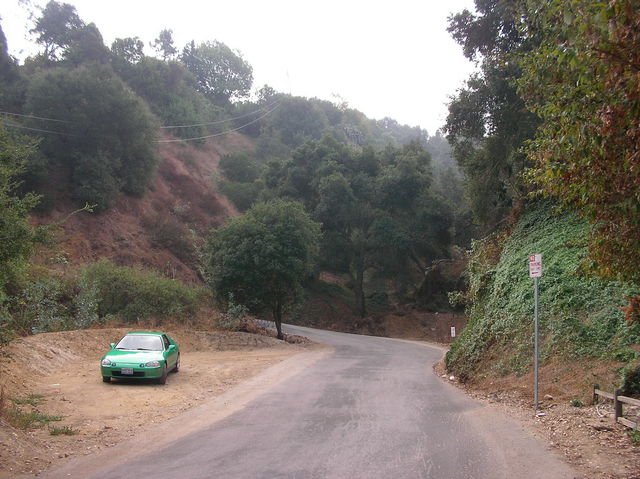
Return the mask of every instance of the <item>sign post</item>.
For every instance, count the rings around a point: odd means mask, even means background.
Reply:
[[[542,254],[533,254],[529,256],[529,274],[534,280],[534,407],[536,412],[538,410],[539,400],[538,396],[539,374],[539,338],[538,315],[539,297],[538,280],[542,275]]]

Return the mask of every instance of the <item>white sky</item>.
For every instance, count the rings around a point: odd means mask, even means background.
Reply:
[[[172,29],[176,46],[180,49],[189,41],[219,40],[241,53],[254,69],[254,87],[258,88],[265,84],[285,93],[336,101],[335,94],[371,118],[391,117],[403,124],[424,127],[431,135],[443,125],[447,114],[446,103],[473,70],[473,65],[464,58],[459,47],[446,31],[448,16],[465,8],[473,10],[473,0],[341,0],[306,1],[302,0],[243,0],[239,1],[201,0],[66,0],[75,7],[85,23],[95,22],[108,47],[115,38],[138,36],[148,45],[164,27]],[[10,53],[21,59],[35,51],[25,13],[18,0],[3,0],[0,14]],[[47,0],[31,0],[33,4],[43,6]]]

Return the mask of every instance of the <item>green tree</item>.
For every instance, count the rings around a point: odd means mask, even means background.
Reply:
[[[111,46],[111,53],[117,58],[128,63],[133,64],[139,63],[144,57],[144,43],[137,37],[129,37],[125,38],[119,38],[115,39]]]
[[[215,104],[221,106],[226,106],[232,101],[244,98],[249,95],[253,80],[253,71],[251,66],[244,60],[239,52],[233,50],[223,43],[218,41],[206,42],[197,45],[192,41],[184,47],[180,59],[195,77],[198,83],[198,89]]]
[[[197,91],[197,83],[195,78],[185,67],[182,63],[175,61],[164,61],[151,57],[144,57],[135,64],[123,61],[115,62],[114,67],[121,78],[139,95],[145,99],[155,114],[161,119],[163,124],[167,126],[181,126],[168,130],[174,135],[183,138],[195,138],[205,136],[208,132],[203,124],[221,115],[201,93]],[[180,125],[192,125],[184,128]]]
[[[466,178],[466,193],[472,210],[477,220],[485,225],[485,230],[493,230],[504,217],[514,203],[522,199],[527,191],[522,183],[520,174],[526,165],[526,158],[520,147],[533,136],[538,121],[535,115],[528,111],[517,92],[514,82],[521,76],[520,68],[513,58],[516,53],[527,51],[531,48],[532,39],[518,30],[519,20],[518,2],[508,2],[501,0],[475,0],[476,14],[466,10],[450,18],[449,31],[455,40],[462,45],[464,53],[470,60],[479,60],[480,72],[472,75],[464,88],[459,91],[449,104],[449,113],[445,128],[447,137],[453,148],[453,154]]]
[[[520,81],[520,92],[527,100],[527,106],[542,118],[542,124],[527,151],[534,164],[528,176],[543,194],[558,199],[564,206],[579,213],[594,224],[590,240],[590,257],[595,263],[595,270],[604,275],[640,281],[640,128],[637,121],[640,115],[640,11],[635,0],[615,0],[608,2],[595,2],[588,0],[552,0],[541,6],[534,2],[527,2],[523,17],[523,31],[539,29],[540,45],[520,58],[525,73]]]
[[[19,111],[24,99],[24,85],[26,82],[21,73],[17,62],[8,52],[8,46],[5,34],[0,25],[0,109],[7,111]]]
[[[35,154],[37,144],[33,141],[13,138],[0,124],[0,209],[1,213],[0,218],[0,308],[7,299],[5,288],[7,284],[14,281],[25,269],[37,238],[36,231],[28,224],[28,212],[38,203],[38,198],[31,193],[20,197],[17,192],[19,185],[16,178],[23,172],[28,156]]]
[[[60,59],[60,55],[74,40],[74,33],[84,27],[84,22],[80,19],[74,6],[65,3],[61,3],[54,0],[50,0],[42,10],[40,17],[36,19],[34,28],[30,31],[37,36],[37,42],[43,45],[45,49],[44,56],[51,60],[56,60]]]
[[[255,205],[242,217],[233,219],[223,226],[213,231],[208,244],[209,257],[208,264],[210,283],[215,295],[224,302],[230,298],[256,312],[270,311],[276,326],[279,339],[283,339],[282,320],[284,309],[295,301],[302,283],[311,272],[317,255],[320,236],[320,225],[312,221],[300,203],[274,200]]]
[[[173,30],[169,29],[164,29],[160,31],[159,35],[150,45],[156,52],[162,56],[162,60],[166,61],[175,57],[178,52],[174,44],[173,35]]]
[[[302,201],[315,219],[322,223],[323,235],[320,267],[327,271],[348,276],[353,293],[358,314],[364,317],[367,313],[365,284],[367,275],[376,274],[386,278],[394,278],[398,287],[397,292],[401,295],[432,260],[447,254],[446,249],[449,244],[450,212],[430,192],[431,172],[429,155],[417,140],[401,148],[390,146],[378,153],[371,148],[355,150],[329,136],[319,141],[309,141],[294,151],[292,159],[284,163],[268,163],[263,181],[269,190],[268,194]]]
[[[155,124],[144,102],[129,89],[113,72],[108,66],[91,64],[75,69],[58,68],[42,71],[32,79],[27,93],[26,112],[35,116],[64,119],[67,123],[60,123],[58,135],[47,135],[41,142],[41,149],[49,159],[52,167],[68,171],[73,181],[75,196],[91,203],[96,203],[98,210],[108,208],[115,199],[116,192],[139,196],[144,193],[157,165],[157,145],[155,141]]]

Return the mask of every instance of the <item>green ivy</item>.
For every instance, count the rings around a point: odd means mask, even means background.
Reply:
[[[465,296],[469,321],[467,327],[452,347],[446,358],[448,368],[463,380],[470,378],[479,364],[495,347],[508,352],[498,368],[502,373],[524,374],[531,366],[530,356],[533,330],[533,282],[528,273],[528,254],[539,253],[543,254],[543,276],[540,280],[540,322],[543,358],[561,354],[576,357],[605,357],[630,359],[627,346],[640,341],[640,326],[628,326],[621,310],[627,296],[638,295],[639,285],[627,282],[608,281],[588,276],[583,272],[587,250],[587,240],[591,226],[569,213],[558,213],[551,204],[543,203],[532,206],[525,212],[508,237],[504,236],[503,248],[498,248],[496,239],[475,243],[467,272],[470,289]]]

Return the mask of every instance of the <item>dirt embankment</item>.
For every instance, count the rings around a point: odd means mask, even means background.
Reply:
[[[82,212],[67,218],[70,212],[79,207],[69,197],[69,180],[62,175],[52,185],[56,199],[53,209],[49,213],[35,215],[32,220],[37,224],[48,224],[65,219],[58,235],[58,245],[49,251],[42,251],[37,259],[48,266],[64,270],[105,258],[125,266],[139,265],[157,270],[171,277],[194,283],[200,282],[196,269],[196,257],[187,243],[200,240],[209,229],[221,225],[227,218],[239,215],[237,210],[217,189],[215,183],[220,157],[231,151],[253,150],[252,142],[239,133],[231,133],[222,138],[210,139],[204,146],[196,147],[190,144],[161,143],[159,167],[146,193],[141,199],[122,195],[113,207],[99,214]]]
[[[110,343],[116,341],[131,329],[95,329],[36,335],[15,341],[6,348],[0,366],[0,387],[4,392],[4,410],[14,407],[13,402],[35,394],[37,405],[19,405],[22,411],[63,417],[61,421],[50,422],[49,426],[66,427],[73,431],[73,435],[51,435],[47,426],[22,430],[10,427],[5,419],[0,418],[0,477],[12,477],[18,474],[37,473],[66,458],[89,454],[99,449],[112,446],[156,423],[164,421],[225,392],[238,383],[303,350],[306,345],[291,345],[270,337],[246,333],[179,330],[167,331],[181,346],[181,372],[171,374],[165,386],[134,380],[103,383],[99,371],[99,359]]]

